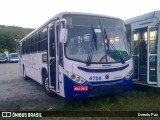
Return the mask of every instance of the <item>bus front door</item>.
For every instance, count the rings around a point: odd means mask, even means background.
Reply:
[[[132,42],[133,49],[132,47],[133,62],[134,66],[133,71],[134,74],[133,75],[135,80],[136,80],[146,83],[147,81],[147,28],[140,28],[142,29],[137,29],[133,30],[133,44]]]
[[[144,27],[146,28],[141,28],[133,30],[133,35],[132,50],[133,62],[134,66],[133,70],[134,74],[133,73],[134,80],[141,82],[139,83],[150,84],[156,84],[157,82],[157,28],[155,27]]]
[[[148,28],[148,34],[149,32],[148,37],[148,44],[149,42],[148,47],[148,61],[147,65],[148,69],[147,74],[148,72],[147,80],[148,84],[157,84],[157,57],[158,41],[158,35],[157,30],[158,30],[156,26],[153,26]]]
[[[49,41],[48,46],[48,66],[49,80],[49,85],[50,89],[54,90],[55,92],[56,90],[56,49],[55,34],[55,28],[56,27],[52,26],[48,28],[49,30],[49,35],[48,39],[49,37],[48,43]]]
[[[134,66],[133,69],[133,79],[137,81],[138,79],[139,81],[139,51],[138,53],[139,49],[139,44],[138,35],[138,31],[136,30],[134,30],[132,31],[133,35],[133,40],[131,44],[133,44],[131,46],[133,47],[131,48],[132,50],[133,66]]]

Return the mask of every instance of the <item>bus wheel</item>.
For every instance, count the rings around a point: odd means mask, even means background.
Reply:
[[[48,96],[54,96],[56,94],[50,90],[49,87],[49,83],[48,74],[47,73],[43,73],[43,85],[45,92]]]
[[[24,80],[29,80],[29,78],[30,77],[26,76],[26,72],[24,66],[23,69],[23,76]]]

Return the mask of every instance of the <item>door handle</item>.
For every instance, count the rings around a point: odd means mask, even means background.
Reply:
[[[51,58],[53,59],[50,59],[51,62],[50,63],[51,66],[55,61],[55,57]]]

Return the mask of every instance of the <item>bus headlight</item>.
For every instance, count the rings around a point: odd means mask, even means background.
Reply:
[[[76,82],[79,82],[80,81],[80,77],[77,77],[76,80]]]
[[[65,73],[67,77],[68,77],[75,82],[80,83],[78,84],[83,84],[86,80],[79,76],[73,73],[66,71]]]
[[[125,76],[126,80],[127,79],[132,75],[133,71],[131,69]]]
[[[71,74],[71,78],[70,76],[71,79],[75,79],[76,75],[75,77],[75,74]]]

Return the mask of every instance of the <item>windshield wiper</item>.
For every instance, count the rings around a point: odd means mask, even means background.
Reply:
[[[107,40],[107,44],[108,50],[110,53],[110,48],[109,47],[110,45],[113,49],[113,50],[117,51],[115,47],[110,41],[110,38],[109,40],[105,29],[104,27],[105,40],[106,38]],[[120,59],[123,65],[125,63],[124,58],[123,60],[122,56],[119,56]],[[118,54],[119,54],[119,53],[118,52]]]
[[[92,37],[90,46],[87,59],[86,64],[86,66],[89,66],[91,62],[93,54],[94,48],[94,46],[97,51],[97,36],[94,29],[92,23],[91,25],[92,31],[93,37]]]

